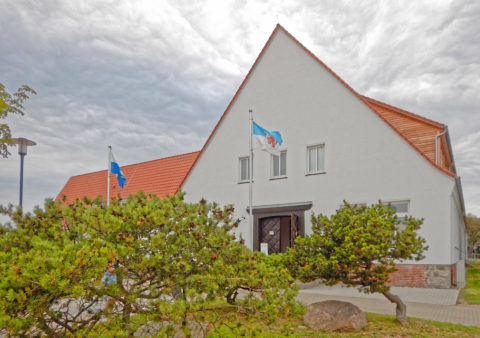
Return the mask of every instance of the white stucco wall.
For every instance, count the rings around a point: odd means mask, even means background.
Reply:
[[[452,262],[456,262],[457,260],[466,259],[467,255],[466,231],[464,219],[461,210],[461,203],[458,195],[458,191],[455,185],[450,196],[451,214],[450,213],[451,223],[451,258]]]
[[[274,38],[198,161],[182,188],[187,194],[186,201],[197,201],[202,198],[224,204],[235,204],[237,217],[244,217],[239,230],[252,248],[252,233],[249,228],[246,210],[248,203],[248,184],[238,184],[238,158],[249,154],[249,109],[253,108],[255,121],[266,129],[281,131],[287,153],[287,179],[270,180],[270,155],[259,150],[254,153],[254,170],[253,205],[279,204],[312,201],[312,209],[305,212],[306,232],[311,232],[310,217],[311,211],[329,215],[335,212],[344,200],[354,203],[406,200],[410,201],[410,215],[426,218],[420,234],[427,239],[429,247],[424,264],[450,264],[452,259],[450,222],[451,210],[450,200],[454,179],[436,169],[342,84],[280,30]],[[306,176],[307,145],[325,143],[325,174]]]

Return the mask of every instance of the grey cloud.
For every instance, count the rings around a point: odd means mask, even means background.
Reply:
[[[15,134],[30,137],[39,143],[27,155],[26,205],[41,204],[44,197],[56,195],[69,176],[105,168],[106,146],[111,144],[118,161],[123,165],[200,149],[269,36],[277,20],[359,92],[448,124],[451,132],[457,167],[463,179],[468,210],[480,214],[478,163],[476,159],[480,118],[478,113],[480,81],[478,62],[480,29],[475,20],[480,14],[480,4],[475,1],[445,3],[356,1],[286,1],[279,4],[273,1],[254,2],[236,1],[153,1],[135,2],[126,0],[68,1],[40,1],[14,0],[0,3],[0,81],[12,90],[25,82],[39,93],[26,104],[26,117],[8,119]],[[13,156],[0,164],[0,203],[15,202],[17,198],[18,157],[13,149]]]

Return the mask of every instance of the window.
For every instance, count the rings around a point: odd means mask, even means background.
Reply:
[[[317,145],[313,146],[307,147],[307,170],[308,174],[317,173],[321,173],[325,171],[324,164],[324,145]]]
[[[399,219],[405,220],[408,215],[409,207],[409,202],[407,201],[398,201],[394,202],[386,202],[383,204],[388,205],[396,212],[396,214]],[[403,227],[400,228],[403,230]]]
[[[239,182],[243,182],[251,180],[250,179],[250,161],[249,157],[243,157],[239,159]]]
[[[399,215],[407,214],[408,212],[408,202],[406,201],[402,202],[394,202],[386,203],[386,204],[391,206],[396,212]]]
[[[280,156],[274,155],[273,154],[271,158],[272,168],[271,175],[273,178],[280,177],[285,177],[287,173],[286,167],[287,163],[287,156],[286,151],[280,152]]]

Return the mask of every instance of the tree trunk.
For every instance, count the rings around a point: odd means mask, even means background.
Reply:
[[[227,303],[231,305],[235,305],[236,303],[236,298],[238,294],[238,289],[237,287],[233,287],[227,294],[226,297]]]
[[[393,294],[388,291],[386,291],[382,294],[390,301],[396,304],[396,321],[403,325],[407,325],[406,310],[406,306],[398,296]]]

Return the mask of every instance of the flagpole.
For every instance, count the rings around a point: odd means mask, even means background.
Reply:
[[[110,202],[110,183],[111,165],[111,157],[112,147],[110,146],[108,146],[108,159],[107,182],[107,204],[105,205],[109,206]]]
[[[253,127],[253,113],[252,109],[249,109],[249,117],[250,131],[249,144],[250,148],[249,161],[249,179],[250,177],[249,184],[249,240],[251,244],[252,250],[254,250],[253,245],[253,210],[252,206],[253,194],[253,147],[252,139]]]

